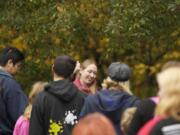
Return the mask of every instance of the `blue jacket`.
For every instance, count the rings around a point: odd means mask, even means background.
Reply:
[[[16,121],[21,114],[23,113],[26,106],[28,102],[28,98],[27,97],[22,90],[21,87],[13,77],[13,76],[8,73],[4,71],[0,70],[0,89],[1,87],[0,94],[0,134],[3,135],[12,135],[14,126]]]
[[[120,126],[121,116],[124,110],[129,107],[137,106],[140,102],[140,100],[134,96],[128,94],[128,93],[118,90],[102,90],[93,95],[89,95],[85,100],[85,102],[82,110],[80,116],[83,117],[88,114],[90,113],[97,112],[103,113],[106,116],[111,120],[116,130],[118,135],[122,135],[122,133],[120,129]]]

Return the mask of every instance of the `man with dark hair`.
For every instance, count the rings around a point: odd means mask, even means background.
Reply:
[[[57,135],[70,135],[73,127],[78,121],[78,117],[82,106],[83,106],[85,94],[80,91],[77,88],[69,79],[75,68],[76,64],[76,62],[68,56],[60,56],[56,58],[52,67],[53,77],[53,81],[48,84],[45,88],[45,90],[40,93],[35,100],[33,104],[33,107],[31,115],[30,124],[29,135],[50,135],[48,134]]]
[[[0,135],[12,135],[14,126],[17,119],[23,112],[26,106],[28,101],[27,97],[22,90],[20,85],[18,83],[13,76],[20,70],[21,64],[21,63],[24,59],[24,54],[16,48],[10,47],[3,49],[1,53],[0,54]]]

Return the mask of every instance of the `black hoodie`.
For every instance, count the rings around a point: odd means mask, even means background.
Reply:
[[[55,81],[46,86],[44,91],[39,94],[33,104],[32,114],[31,115],[30,124],[29,135],[50,135],[48,134],[57,135],[70,135],[73,127],[78,121],[78,117],[81,109],[83,105],[85,94],[80,91],[77,88],[73,83],[67,80],[62,80],[58,81]]]

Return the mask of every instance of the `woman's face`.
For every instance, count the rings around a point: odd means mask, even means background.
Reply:
[[[94,83],[96,78],[97,72],[97,66],[94,64],[90,64],[90,65],[85,68],[86,69],[81,69],[80,72],[81,76],[80,74],[80,80],[83,84],[88,85],[90,85]]]

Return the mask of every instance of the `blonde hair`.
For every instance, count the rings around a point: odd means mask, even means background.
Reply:
[[[157,75],[157,80],[159,87],[160,91],[159,92],[160,96],[164,93],[171,91],[180,91],[180,68],[178,67],[171,67],[173,68],[169,68],[163,71]]]
[[[49,82],[45,82],[39,81],[33,84],[31,92],[29,94],[29,104],[26,108],[23,115],[25,117],[28,119],[30,118],[32,107],[32,103],[34,99],[37,95],[38,94],[42,91],[44,90],[45,85],[49,84],[47,83]]]
[[[177,120],[180,120],[180,91],[172,91],[165,94],[169,94],[165,96],[164,95],[161,99],[156,108],[155,113],[157,115],[159,115],[163,117],[171,117]]]
[[[88,66],[92,64],[97,65],[95,61],[96,60],[90,59],[86,59],[86,60],[82,62],[81,67],[83,69],[87,68]]]
[[[130,85],[129,81],[122,82],[118,82],[113,80],[109,77],[105,78],[107,79],[104,79],[102,84],[101,84],[103,89],[116,89],[124,91],[130,94],[131,96],[132,94],[132,92],[130,90]]]
[[[172,68],[167,69],[163,71],[157,75],[157,79],[160,90],[159,92],[160,100],[159,104],[157,105],[155,113],[156,115],[160,115],[166,117],[172,117],[175,119],[180,120],[180,85],[180,68],[176,67],[172,67]]]
[[[131,121],[133,117],[135,112],[136,112],[137,108],[135,107],[130,107],[132,108],[127,108],[123,113],[121,119],[122,117],[120,125],[123,130],[124,133],[127,134],[127,131]]]

